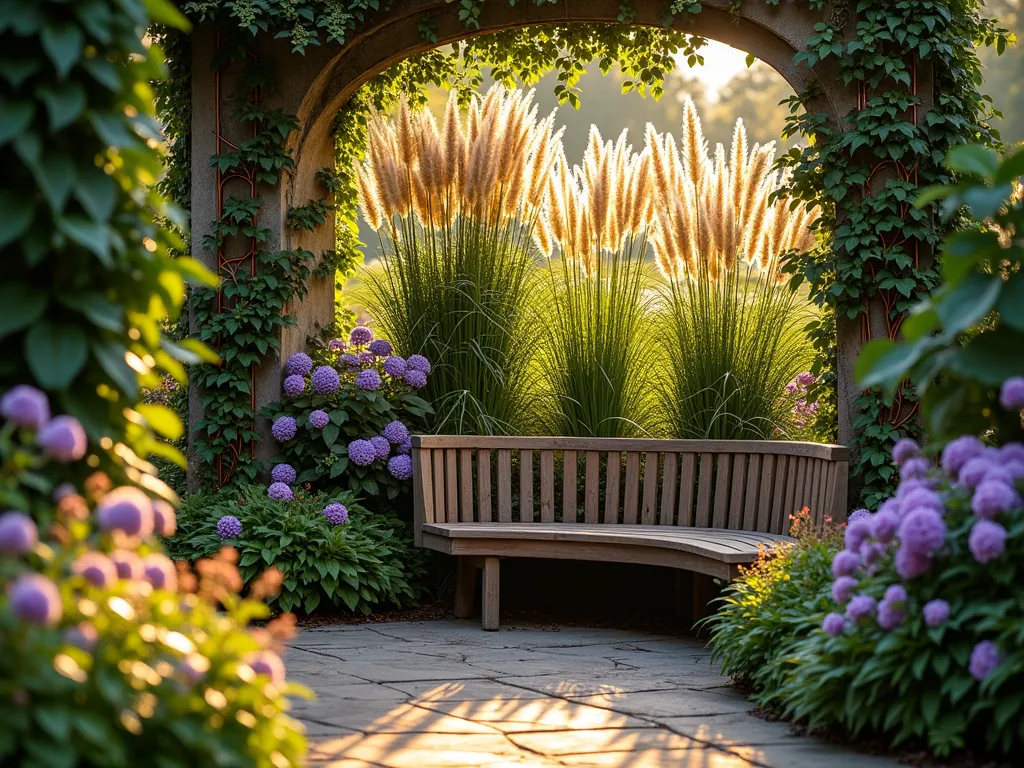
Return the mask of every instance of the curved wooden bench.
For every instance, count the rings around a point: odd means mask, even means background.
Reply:
[[[710,441],[584,438],[413,436],[415,544],[459,557],[459,574],[456,586],[456,616],[472,615],[476,567],[483,570],[483,627],[498,629],[500,557],[524,557],[604,561],[661,565],[721,579],[734,579],[739,566],[754,562],[760,549],[787,540],[789,514],[809,506],[818,525],[828,516],[837,521],[845,520],[848,453],[842,446],[766,441]],[[695,579],[695,606],[707,606],[707,583]],[[562,472],[561,482],[555,483],[556,461]]]

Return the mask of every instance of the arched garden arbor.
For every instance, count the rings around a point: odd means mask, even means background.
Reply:
[[[287,328],[270,318],[280,347],[264,344],[245,357],[249,381],[213,371],[200,383],[235,390],[217,405],[206,388],[193,388],[189,419],[194,426],[193,477],[200,464],[218,484],[229,480],[248,457],[269,455],[259,447],[261,426],[245,427],[245,417],[279,396],[282,361],[334,318],[334,270],[311,267],[335,247],[335,207],[326,203],[325,170],[334,168],[337,148],[332,128],[337,113],[372,77],[415,54],[472,37],[523,27],[576,24],[664,26],[743,49],[776,69],[796,91],[806,116],[796,119],[796,128],[816,137],[810,149],[790,158],[798,197],[825,203],[827,226],[838,226],[844,237],[799,266],[821,302],[834,308],[835,325],[819,329],[817,343],[834,380],[839,439],[856,449],[864,423],[879,423],[877,443],[881,450],[913,410],[904,402],[890,408],[862,398],[852,378],[853,362],[864,341],[898,334],[903,307],[930,283],[930,249],[938,237],[928,215],[909,206],[913,186],[941,178],[934,161],[957,138],[934,128],[933,91],[943,65],[945,81],[969,80],[974,52],[933,65],[940,37],[963,32],[963,19],[923,18],[923,5],[903,10],[905,24],[922,15],[912,40],[894,37],[886,3],[871,4],[857,17],[846,0],[818,3],[789,0],[706,0],[702,4],[659,0],[538,0],[528,3],[398,0],[381,11],[359,11],[343,33],[322,34],[318,45],[304,44],[322,27],[311,13],[289,20],[295,27],[275,35],[273,15],[242,17],[209,0],[185,5],[200,22],[191,37],[191,199],[193,244],[206,246],[201,257],[231,283],[241,267],[259,271],[260,251],[309,255],[309,265],[273,279],[292,287],[275,293],[275,311],[292,314],[297,322]],[[228,287],[207,308],[193,311],[193,328],[233,334],[230,318],[236,297]],[[980,107],[973,86],[952,110],[975,131]],[[251,28],[243,51],[225,51],[224,26]],[[275,89],[264,89],[258,72],[274,71]],[[279,137],[276,151],[261,150],[268,133]]]

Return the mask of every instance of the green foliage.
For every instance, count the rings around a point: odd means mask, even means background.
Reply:
[[[792,403],[783,396],[785,386],[807,367],[811,355],[803,330],[809,314],[803,297],[774,282],[767,271],[760,271],[750,264],[726,270],[720,280],[712,278],[703,260],[686,281],[668,281],[663,290],[666,309],[661,313],[659,337],[667,364],[657,391],[670,437],[686,439],[765,439],[793,433]]]
[[[367,512],[348,491],[328,497],[300,491],[291,503],[268,499],[265,487],[243,486],[210,494],[194,494],[185,498],[179,512],[177,534],[168,541],[169,551],[177,558],[194,561],[214,554],[226,543],[238,548],[239,568],[246,585],[257,579],[268,566],[278,567],[283,577],[283,589],[273,604],[282,610],[303,610],[306,614],[323,607],[343,608],[366,615],[382,607],[404,607],[415,604],[420,597],[426,553],[412,546],[411,530],[395,517]],[[217,520],[229,514],[241,521],[242,533],[237,539],[222,541],[217,534]],[[333,527],[322,512],[326,503],[342,502],[349,511],[349,523]]]
[[[1024,375],[1024,273],[1020,272],[1024,249],[1018,235],[1024,231],[1024,206],[1020,198],[1020,176],[1024,174],[1024,149],[1002,160],[991,150],[978,144],[952,149],[945,164],[959,176],[959,183],[925,189],[918,201],[919,208],[938,198],[942,200],[946,219],[963,207],[982,225],[951,235],[942,246],[942,283],[933,294],[914,307],[903,327],[904,342],[876,341],[867,346],[858,360],[856,371],[864,385],[883,387],[888,397],[909,378],[921,398],[924,424],[931,438],[941,441],[963,434],[990,432],[999,443],[1024,438],[1020,417],[998,406],[999,385],[1007,378]]]

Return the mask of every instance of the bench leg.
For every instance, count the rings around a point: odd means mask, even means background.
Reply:
[[[485,557],[483,567],[483,592],[482,629],[495,632],[499,627],[500,570],[500,561],[498,557]]]
[[[699,573],[692,573],[692,620],[693,624],[715,612],[715,608],[709,603],[720,595],[720,590],[714,581],[714,577]],[[704,635],[707,630],[700,630],[697,635]]]
[[[477,569],[468,557],[457,557],[457,569],[455,587],[455,598],[454,613],[456,618],[464,619],[472,617],[475,603],[476,581]]]

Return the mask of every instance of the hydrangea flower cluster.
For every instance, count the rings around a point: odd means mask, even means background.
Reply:
[[[794,418],[793,424],[799,429],[804,429],[819,410],[818,402],[808,402],[808,388],[818,380],[811,372],[804,372],[796,376],[794,380],[787,384],[785,389],[787,394],[793,396],[795,400],[792,410]]]
[[[222,540],[236,538],[242,534],[242,526],[238,518],[232,515],[225,515],[219,519],[216,526],[218,535]]]
[[[349,519],[349,514],[347,508],[342,504],[337,502],[333,502],[326,505],[322,511],[329,523],[333,526],[340,526],[346,524]]]
[[[1014,443],[998,448],[986,446],[977,437],[963,436],[946,444],[936,468],[912,440],[902,439],[893,447],[892,458],[900,473],[900,482],[894,497],[885,501],[874,515],[862,509],[850,515],[844,537],[844,549],[836,554],[832,563],[834,602],[846,613],[830,612],[821,624],[825,633],[834,638],[843,635],[849,627],[875,626],[888,633],[909,622],[920,621],[928,628],[942,627],[951,617],[951,604],[940,597],[917,603],[912,593],[929,582],[921,579],[959,550],[949,544],[952,533],[966,530],[968,555],[981,566],[994,568],[1007,550],[1009,517],[1024,507],[1017,481],[1024,479],[1024,445]],[[980,681],[997,667],[1004,655],[993,640],[982,639],[971,653],[969,673]],[[1003,407],[1024,407],[1024,378],[1019,385],[1003,386]],[[901,581],[888,584],[880,601],[878,595],[880,577],[891,566]],[[1021,386],[1021,399],[1017,401],[1015,387]],[[959,516],[951,523],[948,519],[953,512]]]
[[[35,431],[36,442],[45,456],[57,462],[66,464],[83,459],[88,448],[88,438],[80,422],[72,416],[60,415],[51,418],[50,406],[46,394],[37,388],[27,385],[19,385],[6,392],[0,399],[0,415],[6,421],[22,429]]]

